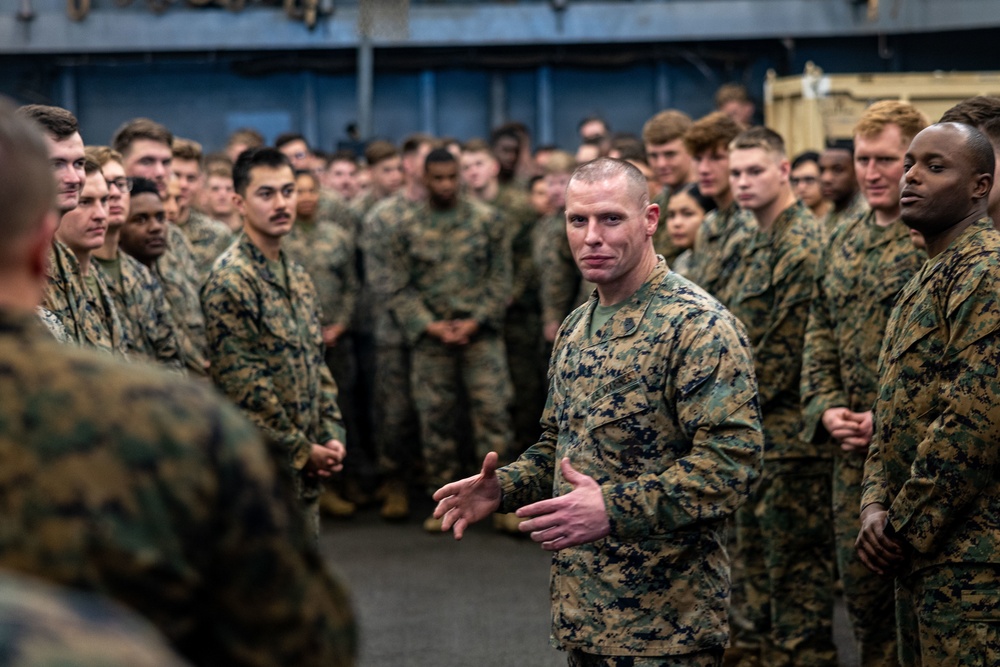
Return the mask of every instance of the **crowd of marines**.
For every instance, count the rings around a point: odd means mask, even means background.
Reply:
[[[636,135],[613,134],[601,118],[583,120],[576,155],[546,145],[532,149],[526,127],[513,122],[465,143],[421,134],[324,155],[297,134],[280,135],[271,147],[253,130],[239,130],[217,154],[145,117],[124,123],[106,145],[87,145],[71,112],[39,104],[0,110],[0,157],[0,182],[12,222],[4,262],[38,278],[41,291],[28,319],[1,303],[5,374],[3,405],[24,406],[0,436],[37,444],[2,467],[8,480],[38,478],[2,505],[27,528],[0,538],[0,566],[110,596],[140,612],[192,664],[352,664],[355,632],[346,596],[315,555],[320,510],[348,517],[358,504],[378,502],[384,520],[406,519],[416,494],[441,502],[422,526],[435,534],[490,516],[497,530],[528,534],[553,552],[553,644],[570,651],[570,665],[837,665],[832,629],[835,589],[841,587],[863,666],[989,664],[1000,652],[998,435],[1000,231],[1000,188],[991,188],[1000,139],[1000,99],[980,97],[957,104],[934,125],[908,102],[876,101],[859,118],[852,137],[789,160],[781,135],[753,123],[753,106],[739,90],[722,89],[714,112],[695,121],[677,109],[656,113]],[[599,520],[574,533],[542,499],[588,491],[600,502]],[[676,232],[686,198],[701,211],[689,237]],[[54,175],[56,214],[42,206]],[[32,173],[42,139],[47,173]]]

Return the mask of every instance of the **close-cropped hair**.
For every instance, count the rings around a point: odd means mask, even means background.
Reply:
[[[0,97],[0,208],[4,213],[0,218],[0,234],[5,241],[0,246],[0,258],[10,246],[10,242],[38,228],[45,213],[53,208],[56,194],[55,180],[53,179],[48,147],[43,134],[47,129],[36,120],[31,113],[18,109],[5,98]]]
[[[401,153],[405,156],[412,155],[418,152],[421,146],[425,144],[429,144],[433,145],[437,143],[433,136],[425,133],[414,133],[406,137],[403,141],[401,147]]]
[[[464,143],[461,148],[462,153],[473,153],[484,152],[493,155],[490,147],[484,140],[477,138],[473,138]]]
[[[173,135],[164,125],[147,118],[136,118],[121,125],[115,132],[111,142],[113,148],[123,155],[127,155],[133,142],[142,139],[149,140],[172,147],[173,141]]]
[[[962,101],[952,107],[943,114],[939,122],[958,122],[973,126],[982,131],[993,144],[1000,145],[1000,96],[977,96]]]
[[[793,170],[796,169],[804,164],[811,162],[818,165],[820,157],[819,153],[812,151],[806,151],[801,153],[792,160],[791,166]]]
[[[192,161],[198,162],[201,166],[203,156],[203,152],[201,144],[193,140],[177,137],[175,137],[172,143],[172,154],[174,159]]]
[[[249,148],[242,152],[233,167],[233,178],[234,190],[242,196],[246,194],[246,189],[250,183],[252,169],[259,167],[278,168],[284,166],[291,168],[291,163],[288,157],[275,148],[265,147]]]
[[[492,131],[489,138],[489,145],[493,148],[501,138],[508,137],[515,139],[520,147],[522,140],[522,135],[514,125],[509,123],[496,128]]]
[[[265,140],[262,134],[253,128],[239,128],[230,135],[227,141],[227,148],[239,144],[244,144],[248,147],[260,147],[265,144]]]
[[[430,151],[425,159],[425,168],[431,164],[458,163],[454,156],[451,152],[444,148],[436,148]]]
[[[295,141],[302,141],[308,148],[308,142],[302,134],[291,132],[283,133],[277,136],[274,143],[275,148],[279,149],[286,145]]]
[[[101,168],[109,162],[113,161],[118,163],[124,165],[123,158],[119,152],[107,146],[87,146],[85,149],[85,155],[88,160],[92,160],[98,164]]]
[[[755,126],[741,133],[730,142],[728,147],[730,151],[759,148],[774,156],[782,158],[786,157],[785,143],[781,135],[769,128],[761,126]]]
[[[717,109],[732,101],[743,102],[751,102],[753,101],[746,86],[742,84],[734,82],[730,82],[722,85],[717,89],[714,98],[715,105]]]
[[[145,178],[137,177],[133,179],[132,188],[130,192],[132,198],[142,194],[152,194],[159,198],[160,196],[157,184],[153,181]]]
[[[35,104],[21,106],[16,112],[20,116],[31,119],[58,141],[62,141],[79,131],[79,123],[74,114],[63,108],[54,106]]]
[[[624,178],[629,192],[643,208],[649,204],[649,196],[646,178],[638,168],[629,162],[614,158],[602,157],[583,164],[576,168],[570,178],[570,183],[579,182],[590,184],[598,183],[620,177]]]
[[[545,175],[560,174],[571,174],[577,166],[576,157],[562,150],[557,150],[552,152],[547,161],[544,169]]]
[[[856,136],[871,137],[881,134],[889,124],[899,126],[903,141],[908,144],[919,132],[929,125],[927,117],[911,104],[895,100],[883,100],[873,104],[866,109],[855,126],[853,134]]]
[[[656,114],[645,123],[642,130],[642,136],[644,143],[652,145],[659,145],[671,142],[683,137],[693,124],[691,118],[685,113],[675,109],[667,109]]]
[[[694,122],[684,136],[684,145],[690,155],[695,156],[721,148],[726,149],[731,141],[745,129],[741,124],[722,112],[713,112]]]
[[[338,162],[348,162],[357,166],[357,158],[354,152],[348,149],[340,149],[329,155],[326,162],[328,166]]]
[[[376,140],[369,143],[365,148],[365,160],[368,166],[373,166],[385,160],[397,157],[401,154],[392,143],[384,140]]]

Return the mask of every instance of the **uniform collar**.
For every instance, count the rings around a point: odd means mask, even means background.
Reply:
[[[636,292],[632,294],[607,323],[595,332],[594,344],[604,343],[614,339],[629,336],[635,333],[651,302],[651,295],[671,272],[666,262],[662,257],[658,257],[657,263],[644,283]],[[586,315],[582,320],[583,325],[588,325],[598,303],[596,289],[588,304],[588,309]]]

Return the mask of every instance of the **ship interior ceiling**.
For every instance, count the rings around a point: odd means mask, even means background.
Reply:
[[[758,37],[700,39],[671,29],[672,23],[665,23],[660,40],[644,36],[631,42],[620,40],[617,27],[608,31],[615,37],[603,42],[576,24],[581,40],[572,44],[561,39],[497,44],[489,39],[420,44],[413,39],[375,39],[371,44],[368,89],[364,85],[363,51],[340,38],[293,45],[263,38],[259,48],[232,48],[205,41],[200,48],[179,37],[175,52],[161,47],[168,39],[158,36],[155,49],[123,51],[110,42],[102,52],[87,28],[116,9],[111,0],[96,1],[90,15],[66,29],[67,40],[79,39],[76,52],[69,43],[57,52],[7,46],[0,49],[0,92],[18,101],[57,104],[76,111],[88,142],[105,142],[120,123],[138,115],[166,121],[176,133],[202,142],[209,151],[220,148],[229,131],[247,125],[259,128],[269,139],[284,131],[300,131],[317,147],[329,150],[344,137],[344,128],[365,113],[372,135],[396,141],[416,130],[465,139],[485,136],[491,127],[510,119],[526,123],[536,142],[575,147],[578,119],[595,113],[608,119],[614,131],[638,132],[644,120],[660,109],[674,106],[696,117],[711,110],[713,92],[724,81],[742,81],[760,97],[767,71],[773,68],[779,76],[801,74],[807,62],[814,62],[826,72],[999,71],[1000,61],[995,48],[1000,32],[1000,13],[972,0],[950,2],[958,15],[982,5],[980,29],[936,31],[913,22],[913,0],[884,0],[882,12],[897,10],[911,21],[897,33],[874,33],[862,27],[842,35],[780,37],[761,27]],[[242,14],[215,8],[201,13],[179,0],[163,14],[185,14],[219,23],[251,13],[287,31],[293,22],[277,8],[248,7]],[[478,6],[506,5],[513,11],[536,3],[410,2],[410,38],[426,33],[424,9],[447,16],[450,10],[463,16]],[[619,13],[650,11],[660,5],[692,5],[684,0],[669,2],[571,3],[562,13],[569,31],[573,13],[585,5],[618,6]],[[50,0],[12,0],[3,4],[29,5],[37,16],[20,26],[20,39],[49,17]],[[788,5],[784,0],[703,0],[703,12],[748,5]],[[159,21],[137,1],[119,10],[133,21]],[[345,20],[353,3],[336,1],[334,13],[320,21]],[[800,0],[798,4],[831,10],[831,0]],[[0,36],[17,18],[0,13]],[[452,24],[441,32],[452,36],[457,29]],[[308,32],[300,23],[293,29]]]

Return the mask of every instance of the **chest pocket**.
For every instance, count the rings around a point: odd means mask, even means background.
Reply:
[[[591,431],[647,412],[652,408],[639,374],[633,371],[624,374],[600,387],[588,397],[588,408],[585,418],[585,429]]]
[[[410,253],[414,259],[422,263],[435,264],[439,263],[442,259],[443,254],[442,250],[443,246],[440,239],[435,235],[413,235],[410,239]]]
[[[903,322],[893,340],[889,352],[890,358],[894,361],[940,328],[937,316],[930,304],[923,304],[911,313]]]

